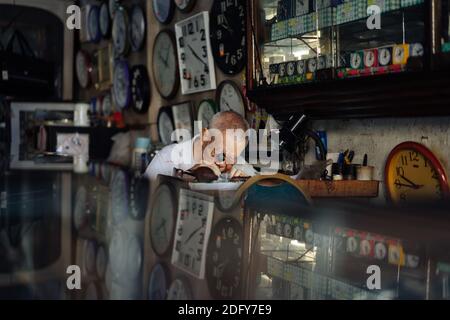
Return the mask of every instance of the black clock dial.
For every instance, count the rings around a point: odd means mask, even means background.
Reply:
[[[217,223],[210,237],[207,254],[206,269],[206,275],[209,291],[212,297],[216,299],[239,299],[241,292],[241,278],[243,242],[243,234],[241,224],[236,220],[232,218],[224,218]]]
[[[233,75],[242,71],[246,63],[246,0],[240,0],[227,1],[219,0],[215,0],[212,7],[210,17],[211,43],[213,54],[218,67],[226,74]]]
[[[147,112],[150,104],[151,95],[150,82],[147,70],[144,65],[139,65],[133,67],[131,71],[131,89],[132,103],[132,107],[137,113],[144,114]]]

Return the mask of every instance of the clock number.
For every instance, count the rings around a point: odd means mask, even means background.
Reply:
[[[410,152],[409,154],[411,162],[412,161],[419,162],[419,157],[418,152]]]
[[[179,39],[179,44],[180,48],[184,48],[184,39],[185,38],[181,37]]]
[[[403,167],[398,167],[396,168],[397,176],[403,176],[405,172],[404,171]]]
[[[204,240],[205,234],[204,233],[200,233],[199,235],[200,237],[199,244],[202,245],[204,244]]]
[[[194,27],[193,23],[189,23],[188,26],[188,31],[189,35],[195,34],[194,33]]]
[[[196,256],[197,261],[201,261],[201,260],[203,253],[202,249],[198,249],[197,252],[197,258]]]
[[[206,40],[205,29],[201,29],[200,31],[201,35],[201,41],[205,41]]]
[[[184,263],[186,267],[189,267],[191,263],[191,258],[189,254],[186,254],[184,257]]]
[[[201,86],[205,86],[206,84],[206,79],[205,75],[201,75],[200,79],[201,77]]]
[[[197,89],[199,85],[199,83],[197,77],[198,76],[195,76],[194,81],[194,85]]]
[[[202,46],[202,51],[203,53],[202,55],[205,59],[207,56],[207,47],[206,46]]]
[[[186,56],[184,52],[182,53],[181,54],[181,58],[184,63],[186,59]]]
[[[207,222],[207,218],[202,218],[202,227],[205,227]]]
[[[406,166],[407,164],[408,166],[408,160],[406,156],[404,155],[402,155],[401,158],[402,165]]]
[[[181,241],[176,241],[175,249],[176,251],[180,251],[181,249]]]

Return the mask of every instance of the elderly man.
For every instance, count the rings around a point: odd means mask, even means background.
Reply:
[[[247,142],[245,134],[249,128],[247,121],[237,113],[230,111],[225,111],[215,115],[211,121],[209,129],[204,128],[200,135],[186,141],[176,144],[169,145],[162,149],[152,161],[146,171],[146,175],[151,181],[155,181],[158,175],[172,175],[174,168],[186,171],[202,165],[207,165],[216,169],[220,170],[221,173],[229,173],[229,177],[251,176],[255,174],[254,170],[250,165],[246,164],[241,156],[246,146]]]

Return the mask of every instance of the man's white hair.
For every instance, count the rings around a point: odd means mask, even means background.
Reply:
[[[239,114],[233,111],[224,111],[215,114],[211,120],[210,125],[210,129],[215,129],[219,130],[223,132],[229,129],[242,129],[245,133],[249,129],[249,125],[246,119]]]

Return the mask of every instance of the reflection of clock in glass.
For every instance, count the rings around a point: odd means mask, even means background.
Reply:
[[[178,89],[179,83],[177,59],[176,51],[175,38],[172,32],[168,30],[162,30],[155,38],[153,52],[153,64],[152,68],[153,72],[153,78],[158,91],[163,98],[168,99],[172,98],[176,93]],[[163,0],[169,2],[171,1]]]
[[[156,191],[152,205],[150,221],[150,237],[153,250],[157,255],[162,256],[168,253],[171,247],[175,223],[175,218],[177,205],[173,188],[167,184],[161,184]]]
[[[110,188],[111,191],[110,194],[111,212],[114,224],[118,225],[125,220],[128,214],[128,180],[127,173],[122,170],[118,170],[114,175],[111,181]]]
[[[216,94],[216,102],[219,107],[220,111],[233,111],[241,115],[241,116],[245,117],[245,104],[244,99],[242,93],[240,89],[234,81],[225,80],[220,84]]]
[[[229,212],[234,208],[233,204],[234,200],[234,196],[235,192],[234,191],[224,190],[219,190],[215,199],[215,202],[216,206],[220,211],[225,212]]]
[[[413,268],[417,268],[419,265],[420,261],[420,257],[415,255],[407,254],[405,259],[406,267]]]
[[[283,236],[283,224],[281,222],[277,222],[276,227],[276,234],[280,236]]]
[[[153,6],[153,12],[155,16],[160,23],[167,24],[171,21],[174,13],[175,6],[174,1],[170,0],[152,0]]]
[[[99,23],[101,35],[105,38],[107,37],[110,31],[111,23],[110,15],[108,7],[108,4],[105,2],[103,2],[100,7],[99,19]]]
[[[168,145],[172,143],[172,135],[175,130],[174,124],[172,116],[172,110],[169,108],[161,108],[159,112],[157,123],[158,125],[158,131],[160,140],[164,145]]]
[[[314,240],[314,234],[312,230],[313,229],[307,229],[305,232],[304,237],[305,235],[305,243],[310,244],[312,244]]]
[[[141,49],[145,40],[146,26],[145,16],[144,12],[140,6],[136,5],[132,7],[131,16],[130,37],[131,47],[133,51],[137,51]]]
[[[122,61],[117,61],[115,67],[114,71],[113,84],[113,88],[114,96],[116,104],[119,108],[125,108],[129,105],[131,98],[131,89],[130,76],[130,72],[128,64],[125,60],[120,60]]]
[[[119,7],[116,11],[113,22],[112,31],[112,41],[114,49],[114,53],[116,57],[118,56],[122,56],[126,55],[129,49],[129,25],[128,16],[126,11],[124,7]]]
[[[175,0],[175,3],[177,7],[181,12],[185,13],[190,12],[193,8],[196,2],[196,0]]]
[[[157,263],[152,269],[150,273],[149,279],[148,290],[148,296],[147,296],[149,300],[164,300],[167,295],[168,285],[168,281],[169,277],[165,267],[161,263]]]
[[[171,284],[168,291],[167,300],[190,300],[193,298],[192,293],[192,291],[188,281],[186,278],[176,278]]]
[[[300,60],[296,62],[297,73],[298,75],[302,75],[305,74],[306,69],[305,66],[305,62],[304,60]]]
[[[76,59],[76,71],[77,77],[79,84],[82,88],[86,88],[90,85],[91,81],[92,67],[89,57],[86,52],[85,52],[81,50],[77,52]]]
[[[363,67],[363,52],[357,51],[359,52],[354,52],[350,54],[350,67],[353,69],[362,69]]]
[[[242,268],[243,236],[242,227],[238,220],[231,218],[224,218],[217,223],[213,230],[209,241],[206,268],[206,277],[210,294],[215,299],[239,299],[241,294],[241,272]]]
[[[380,48],[378,51],[378,61],[380,66],[387,66],[391,64],[392,62],[392,47],[386,47],[384,48]]]
[[[214,58],[217,65],[222,72],[228,75],[232,75],[237,74],[243,70],[247,62],[246,57],[246,0],[227,1],[225,6],[223,0],[215,0],[212,5],[210,17],[211,17],[211,41]]]
[[[83,225],[85,223],[86,215],[86,210],[87,192],[85,187],[84,186],[80,186],[77,190],[75,198],[75,204],[73,216],[73,221],[75,230],[80,230],[80,229]]]
[[[211,46],[209,32],[209,12],[202,12],[175,24],[175,29],[178,53],[179,72],[181,79],[182,94],[189,94],[216,89],[216,82],[214,62],[211,50]]]
[[[365,257],[370,256],[372,250],[371,247],[370,241],[366,239],[365,239],[360,242],[360,255]]]
[[[317,60],[316,58],[312,58],[307,60],[307,72],[310,73],[314,73],[317,69]]]
[[[410,56],[415,57],[422,57],[424,54],[424,49],[422,43],[412,43],[414,44],[410,44]]]
[[[197,117],[197,121],[201,121],[202,123],[202,128],[209,128],[210,123],[213,117],[216,113],[216,106],[214,101],[212,100],[204,100],[202,101],[201,101],[198,107]]]
[[[449,188],[447,176],[445,170],[435,155],[427,148],[419,143],[411,142],[405,142],[395,147],[391,152],[386,163],[385,170],[385,181],[388,197],[394,204],[408,204],[412,203],[445,200],[449,195]]]
[[[285,77],[286,75],[286,65],[285,63],[281,63],[279,66],[279,76],[281,77]]]
[[[151,89],[150,80],[148,75],[147,68],[143,65],[135,65],[131,70],[131,89],[132,107],[134,111],[141,114],[145,114],[147,112],[150,105],[151,93]]]
[[[98,6],[94,5],[93,5],[89,7],[88,20],[88,31],[89,37],[91,42],[97,43],[99,42],[101,38],[100,21],[100,10]]]
[[[293,76],[295,74],[296,68],[295,62],[288,62],[287,65],[287,75],[289,76]]]
[[[366,68],[370,68],[375,67],[377,66],[378,54],[378,53],[377,49],[371,49],[369,50],[365,50],[364,53],[364,65]]]

